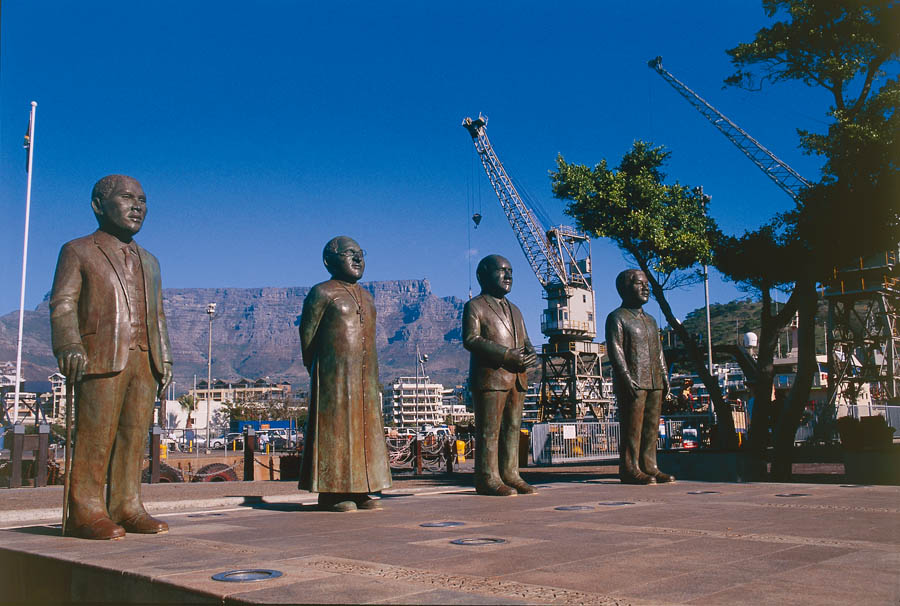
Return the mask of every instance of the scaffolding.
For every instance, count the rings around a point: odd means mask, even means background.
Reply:
[[[897,403],[900,395],[900,325],[897,318],[900,313],[900,250],[892,250],[866,258],[859,258],[855,266],[836,269],[823,291],[828,305],[828,321],[829,403],[834,403],[838,397],[851,404],[856,403],[861,390],[868,384],[873,404]]]

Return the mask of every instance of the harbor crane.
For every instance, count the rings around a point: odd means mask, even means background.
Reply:
[[[859,258],[851,267],[835,268],[832,279],[826,282],[824,290],[829,309],[827,334],[829,377],[829,403],[834,403],[839,393],[849,401],[857,401],[864,391],[863,385],[873,385],[875,400],[885,401],[900,398],[900,284],[900,247],[868,258]],[[795,200],[812,184],[800,175],[662,66],[662,58],[658,56],[648,62],[648,66],[655,71],[724,135],[779,187]]]
[[[548,340],[539,354],[542,368],[539,421],[558,416],[565,418],[583,418],[589,411],[599,418],[606,415],[605,404],[609,401],[602,396],[601,344],[593,342],[596,335],[595,304],[591,276],[591,260],[590,239],[586,234],[568,226],[557,226],[546,228],[523,200],[492,146],[486,134],[487,117],[480,114],[477,119],[465,118],[462,124],[470,134],[480,161],[527,260],[544,290],[547,304],[541,318],[541,330]]]

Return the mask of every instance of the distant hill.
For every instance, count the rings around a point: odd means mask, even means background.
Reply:
[[[213,352],[212,377],[226,381],[267,376],[272,380],[287,380],[301,388],[308,384],[308,375],[301,361],[298,327],[303,302],[310,287],[280,288],[165,289],[163,295],[173,352],[176,391],[180,393],[191,387],[195,373],[199,381],[207,375],[208,303],[217,303],[217,315],[213,321]],[[376,337],[381,379],[386,382],[402,374],[415,374],[415,345],[429,355],[427,370],[432,380],[452,386],[463,382],[467,373],[468,355],[461,344],[461,323],[464,301],[455,297],[440,298],[434,295],[427,280],[400,280],[360,283],[374,296],[377,313]],[[26,379],[43,380],[57,369],[50,345],[49,308],[46,299],[35,310],[26,312],[23,345],[23,363]],[[0,360],[15,360],[18,312],[0,317]]]
[[[301,361],[298,328],[303,302],[310,287],[276,288],[164,289],[164,302],[173,350],[176,392],[181,393],[190,388],[195,373],[198,381],[206,378],[208,321],[205,311],[208,303],[216,302],[218,313],[213,322],[213,378],[228,381],[269,376],[271,380],[288,380],[301,389],[308,385],[308,375]],[[418,342],[421,352],[429,354],[427,370],[432,380],[450,386],[464,383],[468,370],[468,355],[461,344],[462,299],[451,297],[440,298],[434,295],[427,280],[400,280],[361,283],[375,298],[377,313],[376,336],[381,380],[387,382],[400,375],[415,374],[415,349]],[[23,344],[24,377],[28,380],[44,380],[57,369],[50,345],[49,307],[46,299],[34,311],[26,311]],[[713,344],[730,344],[746,332],[759,332],[760,301],[736,300],[728,303],[711,305]],[[0,361],[15,359],[18,312],[13,312],[0,317]],[[690,334],[705,334],[705,309],[701,307],[687,314],[684,323]],[[818,350],[825,351],[820,319],[817,335]],[[532,369],[530,380],[539,380],[539,369]],[[783,337],[783,351],[787,351],[787,339]],[[824,319],[824,303],[819,315]]]
[[[735,300],[727,303],[710,305],[710,320],[713,345],[735,344],[746,332],[753,332],[759,335],[761,330],[760,315],[762,305],[761,301],[747,300]],[[705,344],[706,326],[706,318],[705,307],[701,307],[687,314],[684,321],[684,326],[691,335],[703,334]],[[827,318],[827,303],[820,301],[817,318],[816,337],[817,351],[821,353],[825,352],[824,322]],[[789,347],[787,337],[782,335],[782,353],[786,353]]]

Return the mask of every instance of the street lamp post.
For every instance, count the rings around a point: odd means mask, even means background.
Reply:
[[[428,354],[420,354],[419,349],[417,344],[416,351],[416,375],[415,398],[415,420],[417,435],[419,430],[419,391],[420,387],[419,374],[419,370],[421,365],[422,381],[427,381],[425,364],[428,360]],[[427,389],[425,393],[427,405]],[[427,406],[425,409],[427,417]]]
[[[205,448],[207,453],[209,451],[210,435],[210,418],[211,396],[211,353],[212,321],[216,311],[216,303],[208,303],[206,311],[209,320],[208,343],[208,365],[206,409],[206,444]]]

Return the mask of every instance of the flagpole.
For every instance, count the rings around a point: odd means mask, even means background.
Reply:
[[[22,269],[18,332],[15,391],[13,413],[13,423],[17,423],[20,397],[22,347],[27,259],[29,231],[32,178],[32,167],[34,144],[34,133],[36,109],[37,103],[32,100],[27,137],[28,156],[27,161],[27,178],[25,224],[24,231]]]

